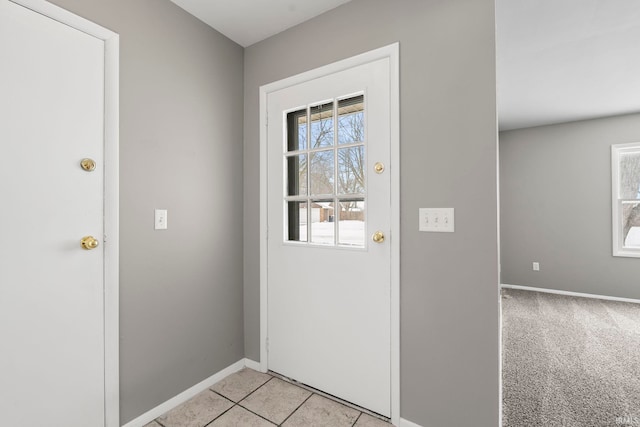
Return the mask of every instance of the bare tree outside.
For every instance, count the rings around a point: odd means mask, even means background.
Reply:
[[[335,164],[333,148],[310,154],[310,191],[312,195],[323,195],[332,194],[334,189],[334,170],[337,166],[337,194],[348,195],[359,195],[365,193],[365,151],[363,145],[350,146],[337,149],[337,157],[338,165]],[[334,132],[337,132],[337,145],[356,144],[364,141],[364,114],[362,101],[354,106],[344,107],[339,104],[337,121],[334,120],[332,104],[327,104],[311,108],[310,148],[314,149],[332,146],[334,141]],[[341,209],[348,211],[359,209],[357,201],[346,201],[341,203]],[[300,176],[306,178],[307,166],[306,162],[300,162]],[[300,126],[299,132],[307,132],[306,123]]]
[[[311,118],[311,126],[310,130],[311,148],[321,148],[325,147],[330,148],[326,151],[319,151],[311,155],[311,170],[310,174],[312,194],[323,195],[329,194],[330,195],[334,194],[334,180],[335,164],[334,151],[335,123],[333,115],[333,103],[310,108]]]
[[[322,227],[316,223],[339,221],[340,238],[338,244],[362,245],[364,240],[364,224],[366,172],[365,156],[364,97],[360,95],[351,98],[329,102],[292,112],[287,115],[287,164],[287,196],[297,198],[289,200],[289,240],[301,241],[304,239],[302,225],[306,226],[306,219],[301,217],[309,215],[312,224],[310,234],[311,242],[315,241],[317,230],[323,229],[325,234],[333,231],[333,226]],[[300,195],[306,199],[309,212],[301,207]],[[333,236],[326,235],[326,239],[333,241]]]
[[[347,148],[339,148],[338,153],[339,170],[338,177],[339,192],[342,194],[354,194],[363,193],[365,188],[365,155],[364,146],[358,146]],[[339,144],[364,141],[364,112],[359,112],[340,116],[338,122],[338,132]]]

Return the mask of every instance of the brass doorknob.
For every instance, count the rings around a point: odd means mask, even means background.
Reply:
[[[96,164],[94,160],[89,158],[85,158],[81,160],[80,164],[83,170],[87,171],[88,172],[94,171],[96,167]]]
[[[374,166],[374,170],[377,174],[381,174],[384,171],[385,167],[383,163],[381,162],[376,162]]]
[[[97,248],[99,245],[99,241],[92,236],[86,236],[81,239],[81,247],[85,250],[91,250]]]
[[[380,231],[378,231],[374,233],[372,237],[373,242],[377,243],[381,243],[384,242],[385,238],[384,233]]]

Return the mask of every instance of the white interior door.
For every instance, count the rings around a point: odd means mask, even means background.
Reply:
[[[104,188],[103,148],[104,80],[104,41],[6,0],[0,0],[0,194],[0,336],[2,340],[0,355],[0,412],[3,425],[18,427],[39,424],[64,427],[82,427],[103,426],[105,413],[103,208]],[[81,249],[80,239],[85,236],[94,236],[99,246],[91,250]],[[94,159],[96,167],[91,173],[80,167],[82,158]]]
[[[267,98],[268,129],[267,134],[267,207],[268,239],[267,248],[268,368],[281,374],[386,416],[391,412],[391,267],[389,236],[391,226],[390,145],[390,98],[389,59],[385,58],[270,93]],[[373,241],[372,236],[378,232],[384,240]]]

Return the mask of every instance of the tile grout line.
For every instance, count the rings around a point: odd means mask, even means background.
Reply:
[[[275,377],[270,375],[271,378],[270,378],[254,390],[249,393],[237,402],[238,405],[243,401],[263,387],[274,379]],[[243,407],[245,406],[239,405]]]
[[[210,389],[207,390],[214,394],[220,396],[224,399],[232,403],[231,407],[224,411],[209,422],[208,423],[203,426],[206,427],[210,425],[216,420],[221,417],[232,409],[237,405],[236,402],[235,402],[230,399],[229,399]]]
[[[277,425],[280,426],[281,426],[295,413],[315,394],[315,393],[310,392],[312,393],[299,405],[282,421],[283,422]]]
[[[276,425],[276,423],[261,415],[256,413],[240,404],[244,400],[275,378],[274,376],[267,374],[271,377],[268,380],[261,384],[242,398],[238,402],[234,402],[234,401],[221,394],[216,391],[209,389],[209,390],[234,403],[234,405],[225,412],[225,413],[237,406],[258,417],[270,423],[271,424]],[[217,417],[204,427],[206,427],[212,423],[217,419],[223,415],[222,413],[221,415]]]
[[[275,423],[259,415],[254,413],[248,409],[241,405],[239,403],[255,392],[269,382],[274,378],[272,375],[267,374],[270,378],[243,397],[240,401],[236,402],[229,398],[216,391],[211,389],[215,384],[205,390],[224,399],[224,400],[232,403],[232,406],[215,417],[204,425],[203,427],[209,426],[225,414],[230,411],[237,406],[265,420],[274,425]],[[159,417],[151,421],[157,423],[161,427],[167,427],[158,420]],[[169,412],[176,408],[172,408]]]
[[[277,426],[280,426],[310,398],[313,394],[313,393],[309,396],[299,405],[279,424],[263,416],[240,404],[243,401],[258,390],[274,379],[279,379],[278,377],[268,374],[266,374],[271,376],[271,378],[263,384],[250,393],[238,402],[238,406],[259,417]]]
[[[238,406],[243,409],[252,414],[266,421],[275,426],[277,426],[277,424],[273,421],[245,407],[238,404],[235,406]]]
[[[285,377],[283,377],[279,374],[274,375],[270,372],[265,374],[270,377],[265,381],[236,402],[230,398],[211,388],[215,386],[215,384],[208,388],[206,390],[220,397],[226,401],[231,402],[233,405],[202,426],[205,427],[211,427],[215,421],[219,419],[236,407],[249,413],[261,419],[274,426],[283,426],[294,414],[300,410],[303,405],[315,395],[322,398],[326,398],[339,404],[357,411],[358,415],[349,427],[354,427],[367,411],[360,410],[352,404],[346,404],[340,399],[330,395],[326,396],[322,393],[319,393],[311,387],[305,385]],[[276,378],[310,393],[310,395],[306,398],[287,415],[281,423],[277,423],[255,412],[241,404],[248,398],[274,379]],[[157,418],[150,422],[154,422],[161,427],[167,427]],[[384,422],[389,422],[385,419],[377,414],[373,417],[379,419]]]
[[[365,408],[320,390],[277,373],[278,372],[269,371],[273,377],[280,379],[288,383],[301,388],[342,405],[355,410],[361,413],[364,413],[376,419],[378,419],[386,423],[391,424],[390,418],[383,416]]]
[[[354,422],[351,427],[354,427],[362,416],[363,414],[363,412],[360,412],[358,416]]]

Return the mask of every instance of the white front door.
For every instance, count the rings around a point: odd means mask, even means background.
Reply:
[[[267,202],[268,242],[267,247],[268,369],[386,416],[391,412],[391,266],[389,241],[391,225],[390,162],[390,98],[389,59],[385,58],[269,93],[267,99],[268,128],[267,133]]]
[[[55,427],[99,427],[105,423],[104,272],[103,221],[104,179],[104,41],[6,0],[0,0],[0,175],[0,410],[1,424],[13,427],[44,425]],[[80,241],[85,236],[94,236],[99,246],[83,250]],[[80,164],[83,158],[91,158],[97,164],[94,171],[85,171]]]

